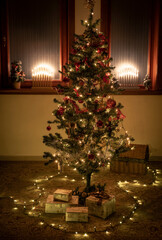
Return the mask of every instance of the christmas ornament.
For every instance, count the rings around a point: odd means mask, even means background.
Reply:
[[[98,122],[97,120],[97,127],[99,128],[103,127],[103,123],[100,119]]]
[[[83,86],[84,85],[84,81],[80,80],[79,83],[80,86]]]
[[[116,101],[112,99],[108,99],[107,102],[107,108],[114,108],[116,105]]]
[[[63,107],[59,107],[59,109],[57,111],[57,115],[63,115],[65,109]]]
[[[51,130],[51,126],[49,124],[49,127],[48,125],[46,129],[49,131]]]
[[[64,77],[63,80],[63,82],[67,83],[71,80],[67,77]]]
[[[93,154],[89,154],[88,157],[88,159],[93,160],[95,157],[95,155]]]

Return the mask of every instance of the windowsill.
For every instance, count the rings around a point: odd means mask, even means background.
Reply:
[[[39,95],[60,95],[60,93],[58,93],[56,87],[47,88],[43,87],[37,88],[29,88],[25,87],[27,88],[15,89],[0,89],[0,94],[20,94]],[[122,91],[120,95],[162,95],[162,91],[158,90],[154,90],[136,89],[127,89],[123,91]]]
[[[38,94],[42,95],[44,94],[48,95],[53,94],[57,94],[58,96],[58,93],[55,87],[47,88],[39,87],[41,88],[29,88],[13,89],[0,89],[0,94],[23,94],[21,95],[25,94],[34,95],[40,95]]]

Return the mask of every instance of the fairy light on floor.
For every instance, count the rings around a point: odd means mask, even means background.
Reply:
[[[55,230],[55,229],[68,233],[72,233],[76,236],[80,236],[87,237],[92,233],[99,232],[105,233],[107,235],[111,233],[111,230],[119,226],[120,226],[128,220],[133,221],[134,221],[134,213],[135,215],[137,209],[143,205],[143,200],[138,198],[135,194],[134,197],[131,192],[133,192],[126,188],[130,186],[135,186],[135,187],[139,185],[139,186],[144,187],[148,187],[148,185],[140,183],[136,180],[131,181],[133,182],[125,181],[121,181],[117,182],[117,185],[124,191],[131,196],[134,201],[134,203],[131,208],[132,208],[129,214],[121,216],[121,220],[115,224],[112,225],[111,223],[108,224],[105,230],[101,230],[96,228],[96,226],[93,227],[93,231],[87,232],[85,233],[76,231],[72,232],[67,230],[63,225],[56,225],[55,223],[51,223],[49,224],[42,219],[44,221],[40,221],[39,224],[41,226],[45,226],[43,225],[49,226]],[[58,176],[58,174],[56,175],[46,176],[45,178],[41,179],[35,179],[34,182],[33,187],[37,190],[39,190],[38,197],[37,199],[32,199],[28,201],[22,201],[18,199],[13,196],[10,196],[10,200],[11,198],[16,206],[16,207],[13,208],[14,211],[20,210],[17,206],[18,205],[23,205],[24,213],[28,215],[29,217],[33,217],[37,216],[42,218],[42,213],[40,212],[35,212],[36,210],[38,211],[37,206],[39,206],[41,202],[40,200],[42,196],[45,192],[45,188],[38,185],[45,181],[49,181],[53,179]],[[157,169],[155,170],[151,170],[150,168],[147,170],[152,171],[154,178],[154,179],[151,184],[149,184],[149,186],[153,185],[161,182],[157,179],[157,174],[161,174],[161,170]],[[73,179],[69,179],[67,175],[63,176],[68,180],[74,182],[77,180]],[[81,179],[84,180],[84,177]]]

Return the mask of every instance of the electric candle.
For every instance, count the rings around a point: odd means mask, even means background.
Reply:
[[[50,66],[46,64],[41,64],[37,66],[32,70],[32,77],[33,83],[33,87],[51,87],[52,85],[52,77],[54,74],[54,69]]]

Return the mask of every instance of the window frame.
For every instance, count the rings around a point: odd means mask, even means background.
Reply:
[[[75,0],[59,0],[60,8],[60,65],[61,69],[58,69],[62,71],[63,71],[63,67],[68,60],[69,52],[72,46],[72,43],[75,30]],[[0,30],[1,34],[0,45],[1,45],[0,52],[0,89],[11,89],[10,82],[10,68],[9,41],[8,20],[8,0],[1,0],[0,7],[1,18],[0,21]],[[24,88],[28,89],[32,87],[32,79],[26,79],[22,84],[22,89]],[[52,80],[52,86],[54,87],[58,84],[64,85],[63,81],[62,80],[62,76],[60,73],[60,79],[55,80]],[[40,89],[41,93],[42,89]]]
[[[160,3],[160,0],[152,0],[151,2],[152,8],[150,9],[150,13],[149,34],[149,39],[148,58],[148,74],[150,75],[152,82],[152,86],[151,91],[154,91],[153,95],[157,90],[157,94],[161,94],[162,86],[162,71],[160,71],[160,63],[162,63],[162,51],[159,50],[162,48],[162,34],[160,34],[160,27],[162,24],[162,18],[160,14],[161,13],[162,15],[162,3]],[[111,1],[113,0],[101,0],[101,20],[102,18],[101,27],[101,31],[105,33],[106,37],[108,37],[108,42],[109,58],[111,55]],[[140,94],[145,92],[149,92],[147,90],[139,89],[130,90],[126,89],[123,93],[124,94],[132,94],[130,93]]]

